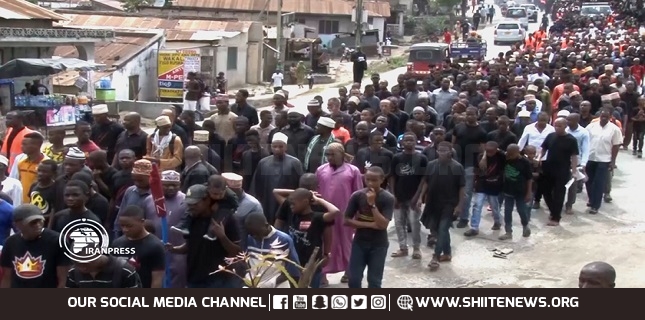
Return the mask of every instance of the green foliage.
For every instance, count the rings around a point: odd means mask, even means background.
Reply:
[[[148,6],[153,4],[153,0],[125,0],[122,5],[125,12],[136,12],[138,11],[138,7],[143,6]]]
[[[427,17],[419,19],[416,22],[415,31],[415,35],[423,38],[427,37],[431,34],[441,33],[446,24],[446,17],[440,16],[435,16],[433,17]]]
[[[407,65],[408,58],[408,54],[390,57],[384,61],[379,61],[369,64],[369,73],[382,73],[402,67]]]

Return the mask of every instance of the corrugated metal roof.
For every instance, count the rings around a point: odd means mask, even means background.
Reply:
[[[351,15],[352,8],[355,4],[355,1],[335,0],[283,0],[282,12],[290,12],[310,14],[329,15]],[[174,0],[173,5],[181,7],[205,8],[246,11],[261,11],[265,8],[266,0]],[[390,7],[389,2],[364,1],[367,10],[374,16],[390,17]],[[266,9],[270,12],[277,12],[278,1],[270,1]]]
[[[73,27],[93,27],[110,28],[133,29],[159,29],[183,31],[218,31],[241,32],[247,32],[253,22],[249,21],[223,21],[201,20],[178,20],[144,17],[122,16],[91,14],[68,14],[69,22],[65,23],[64,26]]]
[[[155,34],[145,35],[138,34],[133,36],[121,36],[117,35],[113,41],[109,42],[100,42],[95,44],[95,61],[98,63],[105,64],[109,68],[116,66],[119,66],[126,61],[126,59],[140,51],[145,49],[148,43],[156,36]],[[73,46],[57,46],[53,55],[68,58],[78,58],[78,50]]]
[[[78,77],[79,77],[79,72],[75,71],[67,71],[57,74],[53,78],[53,86],[61,86],[65,87],[74,86]],[[92,72],[92,80],[91,85],[99,81],[103,77],[110,76],[115,71],[108,71],[104,72]]]
[[[23,0],[0,0],[0,18],[9,19],[38,19],[59,21],[67,19],[65,17],[55,12]]]
[[[224,38],[229,38],[234,37],[240,34],[240,32],[222,31],[187,31],[169,30],[166,35],[166,40],[171,41],[213,41],[220,40]]]

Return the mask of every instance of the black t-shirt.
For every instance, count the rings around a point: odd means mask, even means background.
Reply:
[[[61,232],[65,226],[73,221],[84,218],[86,219],[93,220],[99,223],[102,223],[100,219],[90,210],[86,210],[81,214],[72,214],[69,209],[64,209],[56,213],[55,213],[53,222],[52,229],[58,232]]]
[[[114,177],[118,170],[113,167],[109,166],[107,169],[103,170],[103,171],[100,176],[102,181],[105,183],[108,188],[112,188],[113,187],[115,182]],[[114,190],[110,189],[111,193],[112,194],[108,194],[104,192],[100,192],[105,198],[109,200],[113,195],[114,197]]]
[[[86,205],[87,209],[96,215],[99,219],[102,224],[106,222],[108,214],[109,208],[109,201],[104,196],[99,193],[94,193],[89,199]]]
[[[461,188],[465,186],[465,173],[464,168],[461,164],[454,160],[444,163],[439,160],[435,160],[428,163],[425,175],[426,182],[428,186],[426,194],[426,205],[424,209],[424,215],[429,214],[433,216],[452,215],[452,211],[445,208],[451,209],[457,206],[459,202],[459,192]]]
[[[545,173],[551,173],[557,175],[570,173],[571,163],[571,156],[579,154],[578,146],[576,138],[570,134],[560,135],[554,132],[547,135],[547,136],[542,144],[542,149],[548,151],[547,158],[543,163],[543,169]]]
[[[366,169],[371,166],[377,166],[383,169],[387,177],[390,173],[391,165],[393,154],[390,150],[383,148],[377,152],[373,152],[370,148],[363,148],[358,151],[352,163],[362,172],[360,173],[365,173]]]
[[[232,275],[221,272],[210,275],[213,271],[217,270],[220,265],[226,266],[224,259],[229,255],[219,240],[212,241],[203,237],[208,232],[212,217],[201,217],[192,219],[190,226],[190,233],[186,238],[188,247],[187,258],[187,279],[189,283],[198,283],[219,277],[228,277]],[[235,242],[240,242],[238,225],[232,211],[219,208],[218,214],[214,215],[216,221],[224,221],[224,225],[225,233],[230,241]]]
[[[513,132],[509,131],[502,132],[498,129],[488,133],[487,137],[487,141],[494,141],[498,143],[499,149],[506,151],[507,147],[511,144],[517,144],[518,140],[517,136]]]
[[[392,167],[391,171],[394,179],[394,197],[400,202],[410,201],[414,195],[422,180],[425,172],[425,168],[427,164],[427,159],[424,155],[417,153],[410,154],[401,152],[395,155],[392,161]]]
[[[351,219],[357,218],[359,221],[370,222],[374,221],[372,210],[367,201],[366,193],[369,189],[365,188],[352,193],[345,212],[345,217]],[[380,230],[368,228],[359,228],[355,230],[354,241],[371,244],[373,246],[385,246],[389,243],[388,239],[387,230]],[[379,212],[387,219],[391,220],[393,213],[395,200],[393,195],[382,188],[376,196],[375,204]]]
[[[459,123],[454,129],[453,138],[456,138],[454,147],[459,155],[459,162],[466,168],[475,166],[476,159],[478,159],[482,144],[486,143],[487,139],[487,133],[480,125],[470,126],[464,123]]]
[[[505,160],[505,155],[501,152],[498,151],[494,156],[487,156],[485,153],[481,156],[486,156],[487,166],[485,172],[478,166],[475,167],[475,192],[490,195],[498,195],[502,190],[502,179]]]
[[[308,214],[290,214],[286,217],[280,216],[278,218],[286,222],[287,232],[291,237],[293,239],[295,248],[302,266],[306,265],[316,246],[320,248],[317,259],[321,259],[323,254],[323,236],[326,227],[333,224],[327,223],[323,220],[324,212],[315,211]]]
[[[30,203],[37,206],[41,211],[44,215],[53,214],[56,200],[56,185],[55,183],[47,187],[39,187],[38,183],[34,183],[30,189]]]
[[[66,284],[65,288],[142,288],[140,277],[132,265],[122,258],[110,256],[107,263],[95,276],[85,273],[80,272],[80,270],[73,268],[68,271]]]
[[[59,233],[49,229],[44,229],[39,237],[34,240],[26,240],[19,234],[15,234],[9,237],[5,242],[0,259],[0,265],[4,268],[11,269],[11,288],[54,288],[58,287],[57,267],[66,266],[70,265],[70,261],[67,258],[63,249],[58,245]]]
[[[503,193],[515,197],[521,197],[526,195],[527,189],[527,182],[532,179],[532,166],[528,159],[524,157],[520,157],[517,159],[507,159],[504,167],[503,186]]]
[[[124,236],[119,237],[112,243],[112,247],[117,248],[133,248],[135,253],[130,256],[122,256],[123,258],[127,258],[129,263],[135,268],[140,277],[143,288],[151,288],[152,272],[166,269],[165,268],[165,251],[164,246],[160,239],[153,235],[152,233],[143,238],[136,240],[132,240],[128,239]]]

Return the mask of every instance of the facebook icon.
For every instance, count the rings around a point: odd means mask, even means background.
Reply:
[[[289,301],[289,296],[287,295],[273,295],[272,298],[272,309],[276,310],[287,309],[288,309]]]

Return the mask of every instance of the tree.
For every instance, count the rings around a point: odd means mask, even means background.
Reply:
[[[125,0],[122,6],[125,12],[136,12],[138,11],[138,7],[143,6],[147,6],[152,5],[154,0]]]

